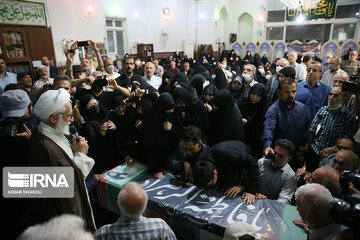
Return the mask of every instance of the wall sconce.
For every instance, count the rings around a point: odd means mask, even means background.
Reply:
[[[163,14],[166,21],[170,18],[170,9],[167,7],[166,6],[163,10]]]
[[[214,16],[215,25],[217,26],[219,18],[219,13],[215,13]]]
[[[257,14],[255,20],[256,18],[256,22],[260,23],[264,23],[265,19],[264,14],[263,13],[259,13]]]
[[[87,7],[87,13],[89,16],[93,15],[95,10],[94,11],[93,5],[92,7],[91,5]]]

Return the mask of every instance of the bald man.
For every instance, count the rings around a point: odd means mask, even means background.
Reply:
[[[289,65],[290,66],[294,67],[296,71],[296,76],[295,78],[296,82],[301,82],[305,80],[306,78],[306,70],[305,66],[302,65],[297,63],[296,61],[298,57],[297,53],[293,51],[293,52],[288,53],[288,57]]]
[[[348,170],[352,172],[354,172],[358,170],[359,168],[359,159],[357,155],[352,151],[348,150],[341,150],[337,152],[334,158],[332,167],[337,170],[341,172],[341,171]]]
[[[145,76],[143,77],[146,82],[157,90],[159,90],[158,89],[162,83],[162,79],[159,77],[155,75],[154,76],[155,70],[155,64],[151,62],[147,62],[145,65]]]
[[[321,82],[329,86],[333,86],[333,82],[335,75],[339,74],[340,73],[344,74],[344,72],[347,76],[346,72],[341,69],[340,68],[341,60],[340,58],[336,56],[337,57],[331,57],[329,63],[328,62],[328,67],[329,69],[323,72],[321,79]]]
[[[121,214],[120,218],[114,223],[103,226],[94,233],[95,239],[164,239],[171,240],[176,238],[173,232],[166,222],[158,218],[147,218],[142,216],[142,215],[146,208],[148,199],[147,195],[140,185],[135,182],[131,182],[124,185],[118,196],[118,204]]]
[[[321,82],[320,81],[322,70],[322,64],[319,62],[313,61],[307,69],[307,76],[306,81],[301,82],[297,84],[297,89],[296,100],[304,104],[308,109],[312,120],[320,108],[327,105],[328,101],[328,96],[331,89],[329,86]]]
[[[307,175],[307,176],[303,178],[309,183],[317,183],[322,185],[328,189],[334,197],[339,195],[340,194],[342,190],[340,184],[340,173],[335,169],[331,167],[327,166],[322,166],[324,167],[317,168],[311,175]]]
[[[310,135],[309,141],[305,148],[307,149],[306,163],[306,167],[308,171],[312,171],[316,169],[319,165],[319,157],[320,151],[335,144],[339,136],[346,135],[353,138],[356,128],[356,121],[354,115],[343,105],[344,95],[340,87],[334,87],[330,92],[328,98],[328,106],[324,106],[318,111],[311,124],[309,129]]]
[[[349,56],[349,60],[343,62],[343,64],[341,68],[351,77],[351,76],[356,75],[358,74],[358,70],[360,67],[360,61],[357,60],[358,56],[358,52],[356,51],[352,51]]]

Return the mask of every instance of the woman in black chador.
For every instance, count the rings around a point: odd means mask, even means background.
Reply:
[[[268,106],[266,94],[266,90],[263,84],[257,83],[251,87],[249,95],[247,99],[243,103],[240,107],[241,112],[243,117],[242,121],[244,125],[244,130],[245,134],[246,144],[249,145],[253,152],[253,155],[257,157],[257,159],[261,158],[262,154],[262,144],[260,144],[262,132],[263,132],[264,119]]]

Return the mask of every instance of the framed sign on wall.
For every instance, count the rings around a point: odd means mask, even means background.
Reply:
[[[41,26],[47,26],[46,19],[45,11],[45,7],[43,3],[39,3],[29,2],[18,1],[0,0],[0,24],[24,25]]]

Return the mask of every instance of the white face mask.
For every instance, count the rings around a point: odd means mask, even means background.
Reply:
[[[141,62],[138,60],[136,60],[135,63],[136,66],[139,66]]]
[[[251,75],[247,73],[243,73],[242,75],[245,81],[247,82],[251,80]]]
[[[264,77],[268,80],[270,80],[271,76],[272,75],[267,75]]]
[[[233,59],[233,57],[230,57],[231,62]]]
[[[210,84],[210,82],[206,80],[203,84],[203,89]]]
[[[276,71],[277,73],[282,69],[284,68],[280,66],[276,66]]]
[[[262,74],[266,73],[265,72],[265,69],[261,68],[257,70]]]
[[[330,59],[326,59],[326,63],[329,63],[330,61]]]
[[[107,72],[110,72],[108,73],[112,72],[111,73],[114,72],[114,65],[110,65],[108,66],[107,67]]]
[[[128,87],[128,90],[131,92],[132,91],[132,87]]]

